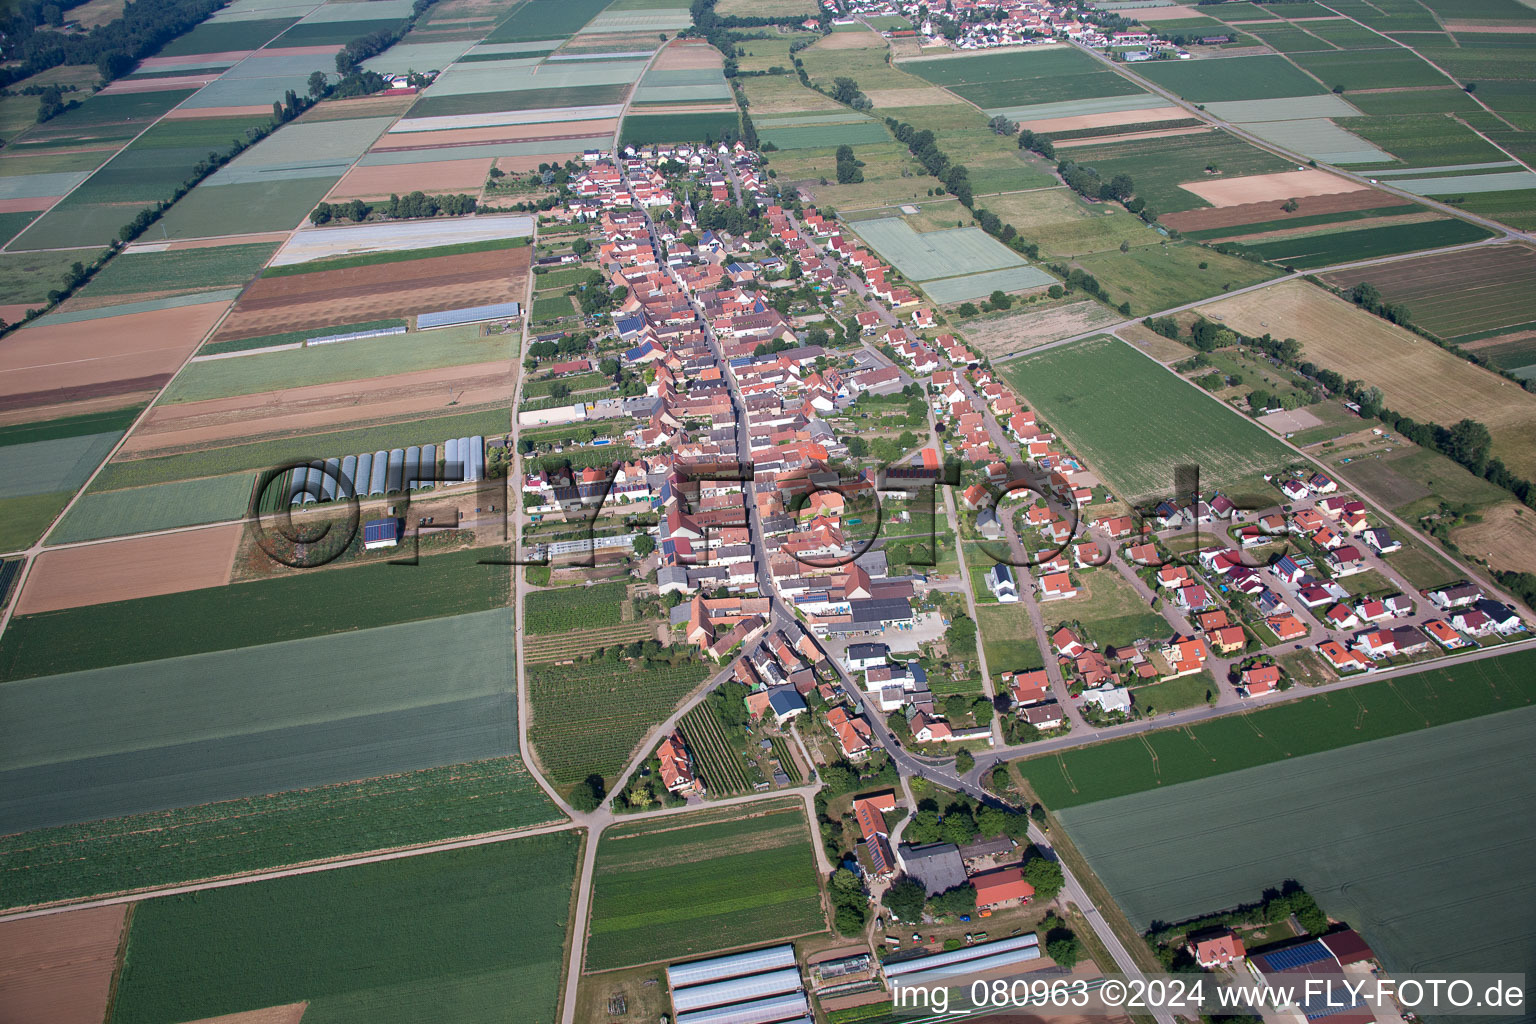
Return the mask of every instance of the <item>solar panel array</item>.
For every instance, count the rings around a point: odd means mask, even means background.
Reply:
[[[1334,959],[1332,952],[1318,940],[1260,955],[1261,966],[1267,971],[1285,971],[1320,962]]]

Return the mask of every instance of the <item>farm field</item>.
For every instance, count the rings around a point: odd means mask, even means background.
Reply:
[[[243,285],[254,276],[278,248],[275,242],[173,250],[130,250],[116,256],[67,305],[68,310],[98,304],[94,300],[123,295],[158,296]]]
[[[1327,912],[1362,931],[1389,972],[1476,970],[1487,952],[1432,940],[1439,928],[1475,933],[1486,946],[1526,960],[1536,951],[1536,929],[1520,910],[1527,878],[1505,859],[1536,837],[1529,815],[1512,822],[1498,810],[1509,800],[1536,799],[1536,783],[1526,755],[1536,726],[1536,710],[1526,708],[1251,768],[1142,794],[1070,808],[1061,814],[1062,824],[1138,929],[1154,920],[1179,921],[1254,900],[1262,890],[1294,877]],[[1404,904],[1402,890],[1418,872],[1451,869],[1462,869],[1459,886]],[[1321,827],[1340,838],[1323,852],[1311,837]],[[1287,793],[1284,805],[1263,807],[1263,794]],[[1187,828],[1190,807],[1199,807],[1201,828]],[[1500,788],[1478,786],[1474,780],[1493,777],[1504,780]],[[1445,845],[1441,828],[1458,837],[1453,847]],[[1435,830],[1413,827],[1426,819],[1436,822]]]
[[[956,57],[952,56],[903,61],[900,70],[946,88],[991,113],[1007,112],[1011,118],[1022,119],[1021,111],[1032,106],[1060,101],[1143,94],[1140,88],[1099,65],[1095,60],[1069,47],[1044,47]]]
[[[978,605],[977,621],[989,670],[995,681],[1002,672],[1016,672],[1041,668],[1045,664],[1033,635],[1033,629],[1026,609],[1021,605]]]
[[[959,228],[917,233],[900,217],[856,222],[854,229],[884,259],[904,275],[918,282],[1020,266],[1025,260],[977,228]]]
[[[1136,73],[1194,102],[1259,100],[1324,94],[1328,89],[1292,66],[1284,57],[1267,55],[1182,61],[1146,62],[1135,69]]]
[[[1018,767],[1040,800],[1057,811],[1327,751],[1528,706],[1536,701],[1536,652],[1515,653],[1355,686],[1343,693],[1313,695],[1239,716],[1231,716],[1183,728],[1158,730],[1133,738],[1021,761]]]
[[[588,972],[682,958],[824,930],[826,926],[804,807],[798,802],[755,806],[749,811],[709,812],[611,828],[600,838],[586,958]]]
[[[270,793],[190,807],[13,834],[0,839],[0,868],[7,872],[5,909],[62,900],[85,898],[436,841],[551,823],[562,818],[518,757],[512,756],[291,791]]]
[[[0,253],[0,305],[29,306],[45,306],[49,291],[62,288],[62,280],[73,263],[91,264],[103,250],[92,248],[69,250],[32,252]],[[7,317],[15,321],[20,317]]]
[[[198,531],[136,538],[100,545],[48,550],[39,554],[16,607],[19,615],[223,585],[228,579],[235,552],[244,528],[239,524]]]
[[[1199,400],[1187,385],[1130,346],[1108,337],[1092,339],[1007,362],[1002,375],[1055,430],[1059,431],[1122,498],[1134,501],[1168,491],[1173,485],[1175,465],[1200,465],[1202,487],[1216,487],[1240,496],[1258,474],[1277,469],[1290,461],[1287,450],[1259,427],[1217,403]]]
[[[740,116],[732,110],[715,112],[658,114],[630,113],[623,119],[620,145],[644,145],[661,143],[698,142],[718,142],[726,136],[740,131]]]
[[[621,621],[622,607],[626,599],[627,585],[623,583],[607,583],[589,587],[535,591],[527,595],[524,628],[526,636],[618,625]]]
[[[505,1020],[508,1005],[531,1024],[548,1024],[556,1019],[562,948],[569,923],[572,886],[581,843],[578,832],[567,831],[494,844],[148,901],[136,907],[113,1019],[119,1024],[190,1020],[296,1002],[308,1002],[307,1016],[339,1022],[421,1021],[445,1014],[467,1022]],[[309,923],[297,937],[293,925],[298,919]]]
[[[1289,211],[1283,208],[1288,200],[1272,200],[1184,211],[1161,217],[1160,223],[1179,230],[1187,238],[1203,241],[1215,241],[1261,234],[1270,231],[1290,231],[1303,228],[1324,228],[1358,220],[1421,215],[1422,207],[1370,189],[1315,197],[1296,197],[1297,209]]]
[[[146,487],[115,491],[92,488],[73,506],[46,539],[52,544],[72,543],[237,519],[245,514],[253,485],[248,474],[232,474],[219,477],[153,485]]]
[[[1092,300],[1080,300],[1060,305],[1039,308],[1031,306],[1021,310],[961,321],[957,329],[964,339],[984,355],[993,358],[1026,351],[1044,344],[1091,331],[1119,321],[1119,314]]]
[[[99,1024],[105,1018],[126,916],[126,906],[81,909],[68,914],[0,923],[0,945],[10,953],[0,966],[0,1002],[15,1020],[47,1020],[60,1024]]]
[[[1203,311],[1244,334],[1265,334],[1264,322],[1285,323],[1285,334],[1301,342],[1306,357],[1349,378],[1358,378],[1383,389],[1386,406],[1422,421],[1451,425],[1470,414],[1487,425],[1493,437],[1492,453],[1505,461],[1516,474],[1528,477],[1536,473],[1536,398],[1461,358],[1299,280],[1263,290],[1262,297],[1240,296],[1203,307]]]
[[[1493,162],[1507,162],[1508,157],[1461,122],[1450,116],[1440,114],[1415,112],[1393,116],[1375,116],[1364,118],[1340,118],[1341,126],[1374,143],[1398,159],[1389,166],[1394,173],[1404,167],[1434,168]]]
[[[981,203],[1006,223],[1013,223],[1030,241],[1039,245],[1045,255],[1070,257],[1115,249],[1123,242],[1136,246],[1161,239],[1155,230],[1128,212],[1101,204],[1086,204],[1067,188],[1020,192],[988,197]]]
[[[656,662],[641,669],[622,661],[562,665],[531,663],[526,667],[531,717],[527,736],[540,765],[556,785],[572,785],[595,773],[611,779],[622,770],[649,729],[664,720],[712,671],[689,649],[677,664]]]
[[[155,812],[512,755],[518,751],[507,610],[498,610],[14,682],[3,690],[6,748],[0,767],[7,795],[0,821],[7,833]],[[433,670],[449,657],[456,667],[450,674]]]
[[[1277,269],[1185,243],[1137,246],[1126,252],[1115,250],[1082,256],[1072,262],[1095,277],[1117,301],[1129,301],[1134,315],[1140,316],[1272,279],[1281,273]]]
[[[11,680],[171,658],[505,607],[511,588],[507,573],[476,561],[498,556],[495,549],[472,549],[424,557],[409,571],[380,561],[346,568],[316,570],[229,586],[13,618],[0,642],[0,676]],[[413,574],[413,587],[407,588],[388,582],[406,570]],[[181,623],[175,633],[156,628],[156,623]]]
[[[1522,245],[1495,245],[1470,251],[1398,261],[1389,266],[1359,268],[1327,274],[1324,279],[1331,286],[1347,289],[1367,281],[1379,289],[1387,301],[1408,305],[1413,323],[1449,341],[1472,341],[1536,325],[1536,250]]]
[[[1490,237],[1488,230],[1464,221],[1449,219],[1386,225],[1351,229],[1346,226],[1338,230],[1243,244],[1242,249],[1273,263],[1305,270],[1385,256],[1470,243]]]
[[[1119,173],[1130,174],[1135,184],[1135,193],[1163,214],[1209,205],[1200,197],[1181,186],[1188,182],[1208,182],[1222,178],[1273,173],[1295,169],[1293,165],[1224,133],[1217,132],[1198,135],[1124,141],[1072,148],[1063,152],[1078,163],[1094,167],[1105,180]]]

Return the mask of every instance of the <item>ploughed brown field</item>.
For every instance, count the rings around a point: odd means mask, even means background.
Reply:
[[[417,313],[523,300],[532,247],[524,247],[258,279],[244,292],[216,335],[215,341],[235,340],[313,328],[408,316]]]
[[[430,131],[386,133],[373,148],[373,152],[420,150],[457,146],[553,139],[587,139],[597,136],[611,136],[618,127],[616,118],[575,122],[557,122]]]
[[[12,333],[0,349],[0,410],[49,404],[160,388],[200,344],[204,336],[228,307],[228,302],[215,302],[72,323],[25,328]]]
[[[7,952],[0,960],[0,1021],[47,1021],[51,1024],[98,1024],[105,1018],[110,988],[123,931],[126,905],[77,910],[0,924],[0,948]]]
[[[514,364],[509,360],[434,369],[348,382],[324,384],[203,401],[155,406],[120,450],[118,458],[166,454],[200,449],[209,445],[305,433],[333,427],[356,426],[368,422],[400,419],[435,411],[456,411],[507,401],[512,397]]]
[[[355,166],[337,183],[326,198],[333,203],[340,200],[385,198],[393,194],[404,194],[417,190],[428,193],[479,193],[483,187],[493,161],[491,155],[479,158],[461,159],[407,164]]]
[[[230,568],[244,528],[239,523],[156,536],[149,536],[41,552],[29,575],[18,605],[18,614],[28,614],[220,586],[228,581]]]
[[[1220,207],[1203,208],[1162,215],[1158,221],[1181,232],[1230,227],[1280,220],[1293,216],[1297,217],[1360,210],[1413,205],[1410,201],[1373,189],[1297,198],[1298,209],[1288,214],[1282,207],[1287,200],[1282,199]]]

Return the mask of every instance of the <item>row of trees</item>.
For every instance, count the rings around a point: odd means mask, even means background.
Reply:
[[[852,147],[845,144],[838,147],[836,151],[836,176],[839,184],[861,183],[864,179],[862,168],[864,163],[856,159]]]
[[[337,221],[363,222],[376,213],[387,219],[415,219],[435,217],[439,215],[456,216],[474,213],[477,207],[476,197],[467,194],[429,195],[418,190],[403,196],[393,193],[388,201],[377,205],[358,200],[336,204],[321,202],[312,212],[309,219],[315,226]]]
[[[59,65],[96,65],[106,82],[126,74],[137,61],[157,51],[168,42],[193,28],[224,4],[225,0],[136,0],[124,7],[122,16],[86,32],[65,34],[51,29],[62,23],[62,11],[76,5],[56,2],[52,4],[20,3],[9,7],[8,13],[0,23],[0,54],[8,64],[0,72],[0,85],[7,85]]]

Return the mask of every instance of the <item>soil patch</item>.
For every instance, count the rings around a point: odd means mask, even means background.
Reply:
[[[18,614],[29,614],[221,586],[228,582],[232,561],[244,529],[239,523],[212,528],[128,539],[40,553],[18,602]]]
[[[0,962],[0,1004],[6,1021],[47,1021],[51,1024],[97,1024],[104,1019],[127,909],[125,904],[73,911],[0,923],[0,946],[9,952]]]
[[[1217,207],[1237,206],[1270,200],[1334,194],[1368,190],[1369,186],[1318,169],[1310,169],[1205,181],[1195,180],[1179,186]]]
[[[1356,191],[1309,197],[1298,197],[1298,208],[1290,214],[1283,209],[1284,199],[1199,209],[1166,214],[1158,218],[1164,225],[1186,232],[1261,223],[1284,219],[1289,216],[1309,216],[1366,209],[1413,205],[1410,201],[1373,189],[1363,189]]]

